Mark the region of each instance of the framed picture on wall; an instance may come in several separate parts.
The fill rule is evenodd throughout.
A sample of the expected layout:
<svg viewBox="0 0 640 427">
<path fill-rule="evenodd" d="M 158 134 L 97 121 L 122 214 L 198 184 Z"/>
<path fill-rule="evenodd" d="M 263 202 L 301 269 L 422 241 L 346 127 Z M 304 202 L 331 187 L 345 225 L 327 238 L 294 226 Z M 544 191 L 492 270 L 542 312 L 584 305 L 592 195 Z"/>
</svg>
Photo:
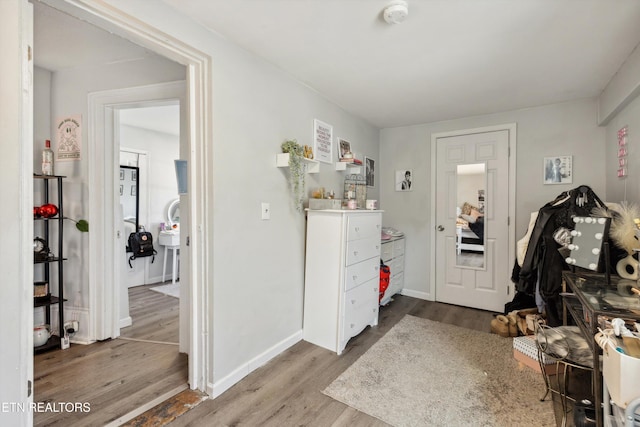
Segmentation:
<svg viewBox="0 0 640 427">
<path fill-rule="evenodd" d="M 396 170 L 395 175 L 395 191 L 412 191 L 412 178 L 413 174 L 411 169 L 403 169 L 401 170 Z"/>
<path fill-rule="evenodd" d="M 366 186 L 369 187 L 375 187 L 375 160 L 371 158 L 365 157 L 365 168 Z"/>
<path fill-rule="evenodd" d="M 338 138 L 339 148 L 339 159 L 343 159 L 345 154 L 351 152 L 351 147 L 350 142 L 340 138 Z"/>
<path fill-rule="evenodd" d="M 572 170 L 572 156 L 564 156 L 544 157 L 543 165 L 544 169 L 544 184 L 571 184 L 573 175 Z"/>
</svg>

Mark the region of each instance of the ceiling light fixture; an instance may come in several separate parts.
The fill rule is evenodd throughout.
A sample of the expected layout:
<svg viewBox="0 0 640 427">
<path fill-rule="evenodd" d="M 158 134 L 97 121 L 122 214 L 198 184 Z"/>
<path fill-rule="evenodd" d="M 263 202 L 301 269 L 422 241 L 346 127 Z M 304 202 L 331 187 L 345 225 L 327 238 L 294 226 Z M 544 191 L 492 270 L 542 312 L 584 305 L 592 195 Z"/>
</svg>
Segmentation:
<svg viewBox="0 0 640 427">
<path fill-rule="evenodd" d="M 406 1 L 402 0 L 395 0 L 386 7 L 383 12 L 383 16 L 386 22 L 390 24 L 395 24 L 402 23 L 406 18 L 408 14 L 408 5 Z"/>
</svg>

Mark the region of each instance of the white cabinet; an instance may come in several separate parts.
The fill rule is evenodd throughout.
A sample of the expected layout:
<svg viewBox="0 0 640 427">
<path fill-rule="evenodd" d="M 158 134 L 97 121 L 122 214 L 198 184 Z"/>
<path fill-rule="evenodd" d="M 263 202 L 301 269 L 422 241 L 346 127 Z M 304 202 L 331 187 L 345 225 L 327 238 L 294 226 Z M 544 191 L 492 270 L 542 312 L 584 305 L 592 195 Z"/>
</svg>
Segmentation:
<svg viewBox="0 0 640 427">
<path fill-rule="evenodd" d="M 350 338 L 356 336 L 369 325 L 374 326 L 378 324 L 379 271 L 381 242 L 380 244 L 382 210 L 309 210 L 307 225 L 303 338 L 307 341 L 341 354 Z"/>
<path fill-rule="evenodd" d="M 382 241 L 381 259 L 390 269 L 390 278 L 389 285 L 380 303 L 382 305 L 386 305 L 391 301 L 391 297 L 401 291 L 404 285 L 404 266 L 405 238 L 403 237 L 393 237 L 392 239 Z"/>
</svg>

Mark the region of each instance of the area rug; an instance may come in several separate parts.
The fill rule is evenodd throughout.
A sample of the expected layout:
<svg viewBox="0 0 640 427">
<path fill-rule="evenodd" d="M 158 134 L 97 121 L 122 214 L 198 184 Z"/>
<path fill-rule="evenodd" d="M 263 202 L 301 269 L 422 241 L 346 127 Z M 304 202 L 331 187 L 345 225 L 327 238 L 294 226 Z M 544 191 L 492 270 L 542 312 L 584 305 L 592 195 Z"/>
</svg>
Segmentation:
<svg viewBox="0 0 640 427">
<path fill-rule="evenodd" d="M 165 294 L 172 297 L 179 298 L 180 292 L 180 284 L 181 283 L 177 282 L 174 284 L 170 284 L 149 288 L 150 290 Z"/>
<path fill-rule="evenodd" d="M 397 427 L 414 426 L 556 426 L 551 401 L 539 402 L 544 389 L 544 382 L 541 374 L 519 363 L 513 358 L 512 339 L 475 331 L 407 315 L 322 392 L 347 405 Z"/>
</svg>

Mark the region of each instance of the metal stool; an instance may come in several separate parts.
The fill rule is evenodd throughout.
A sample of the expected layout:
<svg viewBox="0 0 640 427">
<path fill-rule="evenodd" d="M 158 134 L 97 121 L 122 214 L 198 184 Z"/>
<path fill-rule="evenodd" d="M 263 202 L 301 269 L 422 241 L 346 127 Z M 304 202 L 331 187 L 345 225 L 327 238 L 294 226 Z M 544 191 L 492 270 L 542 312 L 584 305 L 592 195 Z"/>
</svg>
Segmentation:
<svg viewBox="0 0 640 427">
<path fill-rule="evenodd" d="M 589 344 L 577 326 L 564 326 L 554 327 L 538 324 L 535 332 L 538 351 L 538 359 L 545 383 L 546 389 L 545 393 L 540 400 L 544 401 L 549 393 L 555 393 L 559 395 L 563 411 L 562 427 L 566 427 L 567 409 L 567 399 L 575 403 L 576 399 L 568 395 L 568 374 L 573 368 L 589 371 L 593 371 L 593 356 Z M 555 362 L 555 375 L 557 388 L 553 387 L 552 381 L 546 370 L 548 360 Z M 591 384 L 591 394 L 594 395 L 593 384 Z"/>
</svg>

